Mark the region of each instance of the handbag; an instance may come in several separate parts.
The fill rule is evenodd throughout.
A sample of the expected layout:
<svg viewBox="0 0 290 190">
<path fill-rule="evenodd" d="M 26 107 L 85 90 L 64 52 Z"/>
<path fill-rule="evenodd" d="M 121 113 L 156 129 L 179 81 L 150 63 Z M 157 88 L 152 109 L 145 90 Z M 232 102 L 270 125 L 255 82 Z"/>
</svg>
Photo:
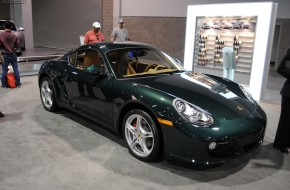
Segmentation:
<svg viewBox="0 0 290 190">
<path fill-rule="evenodd" d="M 9 69 L 10 65 L 9 67 L 7 75 L 6 73 L 7 83 L 9 88 L 16 88 L 16 81 L 12 67 L 10 68 Z"/>
</svg>

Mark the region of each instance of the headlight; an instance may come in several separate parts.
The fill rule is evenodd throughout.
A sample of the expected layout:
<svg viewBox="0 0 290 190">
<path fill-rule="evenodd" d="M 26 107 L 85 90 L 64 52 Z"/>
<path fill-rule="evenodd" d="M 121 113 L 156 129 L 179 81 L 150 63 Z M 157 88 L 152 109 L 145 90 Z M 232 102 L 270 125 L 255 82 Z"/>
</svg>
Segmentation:
<svg viewBox="0 0 290 190">
<path fill-rule="evenodd" d="M 240 88 L 249 101 L 254 104 L 257 105 L 257 103 L 253 98 L 250 93 L 246 88 L 241 85 L 240 86 L 239 84 Z"/>
<path fill-rule="evenodd" d="M 188 103 L 183 100 L 177 98 L 173 100 L 173 105 L 176 110 L 187 120 L 193 124 L 198 127 L 200 126 L 204 127 L 208 127 L 209 125 L 213 124 L 213 119 L 209 113 L 202 109 L 197 106 L 193 105 Z"/>
</svg>

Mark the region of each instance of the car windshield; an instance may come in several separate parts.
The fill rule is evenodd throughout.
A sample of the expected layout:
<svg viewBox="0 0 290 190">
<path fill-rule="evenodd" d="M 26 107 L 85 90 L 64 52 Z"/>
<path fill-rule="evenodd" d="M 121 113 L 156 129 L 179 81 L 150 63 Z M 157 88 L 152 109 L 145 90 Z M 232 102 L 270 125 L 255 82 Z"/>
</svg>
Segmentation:
<svg viewBox="0 0 290 190">
<path fill-rule="evenodd" d="M 135 49 L 130 48 L 126 49 L 120 49 L 108 52 L 107 56 L 111 66 L 112 67 L 117 78 L 137 77 L 144 76 L 150 76 L 155 75 L 175 73 L 179 71 L 184 71 L 183 67 L 175 60 L 168 55 L 161 51 L 157 49 L 151 48 L 137 48 Z"/>
<path fill-rule="evenodd" d="M 5 30 L 4 23 L 6 21 L 0 21 L 0 30 Z M 16 31 L 16 28 L 13 22 L 9 22 L 11 23 L 11 30 Z"/>
</svg>

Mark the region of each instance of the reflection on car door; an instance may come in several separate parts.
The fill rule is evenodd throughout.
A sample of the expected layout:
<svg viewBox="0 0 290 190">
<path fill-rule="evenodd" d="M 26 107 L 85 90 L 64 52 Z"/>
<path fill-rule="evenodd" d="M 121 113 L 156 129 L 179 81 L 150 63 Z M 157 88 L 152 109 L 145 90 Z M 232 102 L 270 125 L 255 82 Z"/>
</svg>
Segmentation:
<svg viewBox="0 0 290 190">
<path fill-rule="evenodd" d="M 66 90 L 68 93 L 69 98 L 73 105 L 76 110 L 84 112 L 87 115 L 94 118 L 97 121 L 105 125 L 111 125 L 113 120 L 112 117 L 112 107 L 111 88 L 110 87 L 112 82 L 111 78 L 102 76 L 92 73 L 86 72 L 86 68 L 93 66 L 98 68 L 98 70 L 105 70 L 104 64 L 103 60 L 98 51 L 90 49 L 89 50 L 85 50 L 74 52 L 69 56 L 69 62 L 67 69 L 65 73 L 64 82 Z"/>
</svg>

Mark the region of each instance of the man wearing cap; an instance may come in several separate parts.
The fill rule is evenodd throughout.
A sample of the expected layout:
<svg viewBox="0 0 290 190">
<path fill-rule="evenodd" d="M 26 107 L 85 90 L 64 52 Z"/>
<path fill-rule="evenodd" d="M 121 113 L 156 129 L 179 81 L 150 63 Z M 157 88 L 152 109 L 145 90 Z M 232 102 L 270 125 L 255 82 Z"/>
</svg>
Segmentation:
<svg viewBox="0 0 290 190">
<path fill-rule="evenodd" d="M 119 22 L 119 27 L 114 29 L 112 32 L 111 37 L 111 42 L 120 42 L 129 41 L 130 39 L 129 40 L 129 35 L 128 30 L 124 28 L 124 20 L 121 18 L 120 17 L 118 24 Z"/>
<path fill-rule="evenodd" d="M 100 30 L 101 26 L 99 22 L 94 22 L 93 25 L 93 29 L 89 31 L 85 34 L 84 43 L 85 44 L 89 44 L 93 43 L 102 42 L 105 40 L 104 37 L 104 36 Z"/>
</svg>

